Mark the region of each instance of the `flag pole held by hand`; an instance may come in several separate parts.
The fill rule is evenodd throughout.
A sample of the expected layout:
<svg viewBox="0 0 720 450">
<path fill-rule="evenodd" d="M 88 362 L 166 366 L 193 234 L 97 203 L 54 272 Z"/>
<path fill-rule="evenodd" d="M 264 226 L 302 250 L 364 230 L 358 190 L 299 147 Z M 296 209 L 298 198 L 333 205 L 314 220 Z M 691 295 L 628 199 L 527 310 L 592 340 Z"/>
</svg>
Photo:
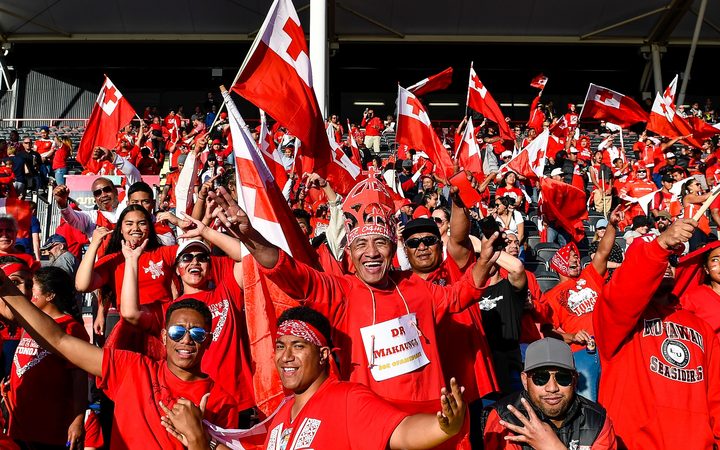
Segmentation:
<svg viewBox="0 0 720 450">
<path fill-rule="evenodd" d="M 692 218 L 695 221 L 699 221 L 702 216 L 710 206 L 713 202 L 720 194 L 720 183 L 711 190 L 711 195 L 705 200 L 700 208 Z"/>
</svg>

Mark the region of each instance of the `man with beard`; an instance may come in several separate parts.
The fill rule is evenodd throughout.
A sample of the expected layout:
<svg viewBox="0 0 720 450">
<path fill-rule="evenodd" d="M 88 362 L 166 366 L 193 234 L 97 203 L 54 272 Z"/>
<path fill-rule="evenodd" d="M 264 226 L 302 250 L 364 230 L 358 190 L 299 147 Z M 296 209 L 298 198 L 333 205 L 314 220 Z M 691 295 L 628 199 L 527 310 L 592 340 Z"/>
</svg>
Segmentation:
<svg viewBox="0 0 720 450">
<path fill-rule="evenodd" d="M 558 334 L 566 343 L 571 345 L 581 382 L 579 393 L 590 400 L 596 401 L 600 370 L 600 362 L 596 353 L 587 353 L 585 346 L 593 343 L 593 327 L 592 318 L 595 305 L 600 302 L 609 258 L 615 239 L 617 224 L 623 219 L 618 207 L 611 213 L 605 233 L 599 244 L 592 261 L 585 269 L 581 268 L 580 255 L 576 245 L 571 243 L 560 249 L 550 261 L 550 267 L 558 273 L 561 282 L 545 294 L 547 300 L 553 312 L 553 332 Z"/>
<path fill-rule="evenodd" d="M 527 448 L 542 449 L 577 448 L 586 449 L 614 449 L 616 444 L 612 422 L 602 406 L 586 399 L 576 393 L 578 378 L 570 346 L 554 338 L 545 338 L 531 344 L 527 350 L 524 370 L 521 375 L 523 390 L 506 397 L 484 410 L 482 422 L 485 448 L 489 450 L 502 449 L 519 450 Z"/>
<path fill-rule="evenodd" d="M 127 200 L 119 201 L 117 188 L 110 179 L 99 177 L 92 184 L 91 188 L 98 210 L 80 211 L 68 207 L 68 197 L 70 192 L 67 186 L 59 185 L 53 190 L 53 194 L 62 216 L 71 226 L 83 232 L 90 238 L 96 226 L 114 229 L 116 223 L 119 216 L 125 208 Z M 136 167 L 127 160 L 114 152 L 98 147 L 94 153 L 94 159 L 111 161 L 126 177 L 126 186 L 130 186 L 141 180 L 140 174 Z"/>
<path fill-rule="evenodd" d="M 648 236 L 639 239 L 629 249 L 622 267 L 616 270 L 609 284 L 604 288 L 604 300 L 598 303 L 593 319 L 603 370 L 600 393 L 600 400 L 614 421 L 621 449 L 717 449 L 720 433 L 720 346 L 711 325 L 687 311 L 680 309 L 676 297 L 672 292 L 674 286 L 673 269 L 668 263 L 670 256 L 691 239 L 697 222 L 690 219 L 679 219 L 655 239 Z"/>
</svg>

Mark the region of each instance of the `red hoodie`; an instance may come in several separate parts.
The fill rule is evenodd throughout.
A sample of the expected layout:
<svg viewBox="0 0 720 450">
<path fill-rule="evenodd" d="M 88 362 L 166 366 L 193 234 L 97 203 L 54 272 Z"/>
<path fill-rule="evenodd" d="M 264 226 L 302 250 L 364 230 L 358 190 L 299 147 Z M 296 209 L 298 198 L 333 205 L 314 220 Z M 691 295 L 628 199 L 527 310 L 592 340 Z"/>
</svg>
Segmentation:
<svg viewBox="0 0 720 450">
<path fill-rule="evenodd" d="M 711 449 L 720 443 L 720 407 L 720 345 L 712 329 L 707 323 L 686 311 L 653 304 L 652 299 L 663 278 L 670 254 L 655 241 L 648 242 L 642 238 L 635 241 L 628 251 L 622 267 L 616 270 L 604 290 L 605 300 L 597 303 L 594 314 L 594 328 L 602 366 L 599 400 L 612 418 L 619 441 L 618 448 L 643 449 Z"/>
</svg>

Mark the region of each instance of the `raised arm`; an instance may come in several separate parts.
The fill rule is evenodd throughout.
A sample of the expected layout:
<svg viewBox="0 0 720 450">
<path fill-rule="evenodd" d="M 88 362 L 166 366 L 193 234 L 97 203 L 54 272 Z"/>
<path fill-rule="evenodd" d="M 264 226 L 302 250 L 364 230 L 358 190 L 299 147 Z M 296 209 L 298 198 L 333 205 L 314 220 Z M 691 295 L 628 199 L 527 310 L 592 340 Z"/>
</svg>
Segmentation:
<svg viewBox="0 0 720 450">
<path fill-rule="evenodd" d="M 527 276 L 523 263 L 517 258 L 502 250 L 497 260 L 497 264 L 508 272 L 508 280 L 515 290 L 520 291 L 526 289 L 528 285 Z"/>
<path fill-rule="evenodd" d="M 139 170 L 127 159 L 118 155 L 114 152 L 112 152 L 111 160 L 114 166 L 124 174 L 126 178 L 126 186 L 130 186 L 135 183 L 141 180 L 141 176 Z"/>
<path fill-rule="evenodd" d="M 122 252 L 125 259 L 125 267 L 123 277 L 121 298 L 120 299 L 120 311 L 122 318 L 133 325 L 139 325 L 143 313 L 140 309 L 139 302 L 138 267 L 139 258 L 142 254 L 148 242 L 147 239 L 138 247 L 134 249 L 122 241 Z"/>
<path fill-rule="evenodd" d="M 101 376 L 103 350 L 83 340 L 68 334 L 49 316 L 43 312 L 26 299 L 13 283 L 0 270 L 0 297 L 12 312 L 17 322 L 43 347 L 63 357 L 76 366 L 94 376 Z"/>
<path fill-rule="evenodd" d="M 593 265 L 598 274 L 604 277 L 608 268 L 608 261 L 615 241 L 617 224 L 622 220 L 621 206 L 618 206 L 610 215 L 607 228 L 605 234 L 598 244 L 598 248 L 592 260 Z"/>
<path fill-rule="evenodd" d="M 91 235 L 95 227 L 95 222 L 91 216 L 86 211 L 77 211 L 68 207 L 69 188 L 64 185 L 59 185 L 54 188 L 53 191 L 54 200 L 59 208 L 62 216 L 70 226 L 79 230 L 89 236 Z"/>
<path fill-rule="evenodd" d="M 76 289 L 80 292 L 90 292 L 101 287 L 104 283 L 103 277 L 94 270 L 98 250 L 104 240 L 112 231 L 104 227 L 98 227 L 93 232 L 92 238 L 87 250 L 83 257 L 76 273 L 75 284 Z"/>
<path fill-rule="evenodd" d="M 441 409 L 436 415 L 428 414 L 417 414 L 407 417 L 400 422 L 390 437 L 389 445 L 390 449 L 431 449 L 441 444 L 457 434 L 460 430 L 465 419 L 466 409 L 462 396 L 464 389 L 459 386 L 454 378 L 451 378 L 451 393 L 446 388 L 442 388 L 441 395 Z"/>
<path fill-rule="evenodd" d="M 449 224 L 450 234 L 447 246 L 448 256 L 452 257 L 459 267 L 464 267 L 467 263 L 473 251 L 472 243 L 469 237 L 471 224 L 468 210 L 462 202 L 458 194 L 460 190 L 454 186 L 450 190 L 452 201 L 450 220 Z M 473 180 L 470 175 L 467 179 Z"/>
<path fill-rule="evenodd" d="M 603 301 L 597 302 L 593 315 L 593 323 L 597 341 L 603 358 L 611 358 L 619 351 L 622 345 L 635 328 L 643 312 L 651 301 L 663 280 L 664 275 L 668 267 L 668 258 L 672 253 L 672 249 L 689 241 L 697 222 L 690 219 L 679 219 L 655 239 L 649 242 L 645 238 L 641 238 L 629 248 L 622 266 L 614 272 L 610 282 L 603 289 Z"/>
</svg>

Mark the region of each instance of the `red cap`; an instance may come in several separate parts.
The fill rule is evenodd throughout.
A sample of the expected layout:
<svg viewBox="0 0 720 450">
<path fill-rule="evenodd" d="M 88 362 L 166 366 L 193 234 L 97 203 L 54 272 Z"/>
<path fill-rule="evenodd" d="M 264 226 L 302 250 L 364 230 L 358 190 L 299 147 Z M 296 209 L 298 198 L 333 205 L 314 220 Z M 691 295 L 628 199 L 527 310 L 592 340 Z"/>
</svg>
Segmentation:
<svg viewBox="0 0 720 450">
<path fill-rule="evenodd" d="M 221 112 L 219 116 L 221 120 L 222 119 L 226 119 L 227 117 L 227 112 L 223 112 L 225 111 Z"/>
<path fill-rule="evenodd" d="M 213 146 L 214 145 L 217 144 L 222 144 L 221 140 L 220 139 L 216 139 L 212 141 Z"/>
</svg>

